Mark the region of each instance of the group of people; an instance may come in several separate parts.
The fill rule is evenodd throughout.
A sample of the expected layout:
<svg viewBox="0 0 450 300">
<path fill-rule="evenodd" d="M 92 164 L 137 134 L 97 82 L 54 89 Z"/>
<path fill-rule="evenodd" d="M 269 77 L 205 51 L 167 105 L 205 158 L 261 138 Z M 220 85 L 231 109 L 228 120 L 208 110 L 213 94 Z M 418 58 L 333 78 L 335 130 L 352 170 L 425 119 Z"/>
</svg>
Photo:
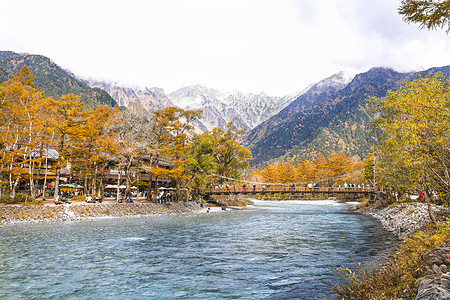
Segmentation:
<svg viewBox="0 0 450 300">
<path fill-rule="evenodd" d="M 127 199 L 126 198 L 125 203 L 131 203 L 135 202 L 131 199 L 131 195 L 129 195 Z M 122 197 L 119 197 L 118 199 L 118 203 L 123 203 L 123 201 Z"/>
<path fill-rule="evenodd" d="M 333 187 L 340 188 L 342 187 L 347 188 L 364 188 L 366 184 L 362 183 L 357 185 L 357 184 L 352 183 L 348 184 L 345 182 L 342 186 L 339 184 L 332 185 L 329 187 Z M 223 189 L 230 190 L 230 188 L 235 189 L 238 187 L 235 185 L 231 186 L 228 184 L 224 184 L 221 186 L 213 186 L 211 183 L 210 188 L 211 189 Z M 304 185 L 305 188 L 319 188 L 321 184 L 317 183 L 309 183 Z M 293 183 L 289 183 L 289 189 L 291 189 L 295 188 L 295 184 Z M 262 186 L 263 189 L 269 188 L 270 186 L 271 185 L 267 184 Z M 243 183 L 242 188 L 244 191 L 247 189 L 247 185 Z M 256 184 L 255 185 L 254 183 L 252 187 L 255 191 L 257 187 Z M 367 185 L 366 187 L 368 188 L 371 186 Z"/>
<path fill-rule="evenodd" d="M 104 202 L 103 201 L 103 199 L 100 195 L 100 197 L 94 197 L 90 195 L 87 195 L 85 201 L 88 203 L 94 203 L 98 201 L 100 203 Z"/>
</svg>

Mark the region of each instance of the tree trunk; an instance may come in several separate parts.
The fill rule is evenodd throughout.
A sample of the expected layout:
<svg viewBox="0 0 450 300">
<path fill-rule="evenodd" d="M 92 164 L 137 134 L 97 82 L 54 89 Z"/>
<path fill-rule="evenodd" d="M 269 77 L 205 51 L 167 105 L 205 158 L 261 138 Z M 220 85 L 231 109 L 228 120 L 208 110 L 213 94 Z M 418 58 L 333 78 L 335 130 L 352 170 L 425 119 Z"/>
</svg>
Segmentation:
<svg viewBox="0 0 450 300">
<path fill-rule="evenodd" d="M 32 202 L 36 200 L 36 190 L 33 177 L 30 177 L 30 194 L 31 200 Z"/>
<path fill-rule="evenodd" d="M 124 199 L 128 199 L 130 197 L 131 189 L 131 181 L 129 171 L 129 169 L 125 171 L 126 187 L 124 195 Z"/>
<path fill-rule="evenodd" d="M 429 216 L 433 224 L 436 225 L 437 223 L 434 213 L 432 209 L 430 198 L 428 193 L 428 189 L 425 189 L 423 193 L 424 195 L 425 200 L 426 200 Z"/>
<path fill-rule="evenodd" d="M 13 184 L 12 185 L 11 192 L 10 196 L 12 200 L 13 199 L 15 198 L 17 186 L 19 185 L 20 181 L 20 177 L 17 177 L 17 178 Z"/>
<path fill-rule="evenodd" d="M 1 203 L 1 199 L 3 195 L 3 181 L 4 175 L 2 170 L 0 173 L 0 201 Z M 5 169 L 4 168 L 4 164 L 5 163 L 1 162 L 1 170 Z"/>
<path fill-rule="evenodd" d="M 133 159 L 129 159 L 129 160 L 125 168 L 124 169 L 125 173 L 126 187 L 124 198 L 124 199 L 128 199 L 129 196 L 131 191 L 131 184 L 130 171 L 133 163 Z"/>
<path fill-rule="evenodd" d="M 59 188 L 60 174 L 60 170 L 59 166 L 56 170 L 55 184 L 54 191 L 54 198 L 53 196 L 54 201 L 57 201 L 59 198 Z"/>
<path fill-rule="evenodd" d="M 121 171 L 119 168 L 118 170 L 117 186 L 116 191 L 116 201 L 119 202 L 119 197 L 121 197 L 120 192 L 120 187 L 121 175 Z"/>
<path fill-rule="evenodd" d="M 34 177 L 33 175 L 34 171 L 34 162 L 30 162 L 29 165 L 29 173 L 30 179 L 29 177 L 30 183 L 30 194 L 31 200 L 32 202 L 36 200 L 36 187 Z"/>
<path fill-rule="evenodd" d="M 33 175 L 34 171 L 34 160 L 32 163 L 33 157 L 31 152 L 28 156 L 29 158 L 28 166 L 29 166 L 30 192 L 31 201 L 34 201 L 35 199 L 35 187 Z M 33 140 L 32 133 L 33 123 L 32 120 L 29 124 L 29 145 L 31 145 Z M 31 117 L 29 113 L 28 114 L 28 118 L 31 119 Z"/>
<path fill-rule="evenodd" d="M 84 186 L 83 191 L 85 196 L 88 196 L 89 195 L 88 191 L 89 191 L 87 179 L 85 176 L 84 181 Z"/>
<path fill-rule="evenodd" d="M 102 167 L 100 177 L 99 189 L 98 192 L 99 192 L 98 197 L 103 197 L 104 193 L 104 167 Z"/>
<path fill-rule="evenodd" d="M 36 182 L 36 187 L 38 191 L 40 189 L 39 182 L 40 177 L 42 168 L 42 160 L 40 160 L 37 172 L 36 179 L 37 177 Z"/>
<path fill-rule="evenodd" d="M 97 162 L 95 162 L 94 165 L 94 169 L 92 189 L 92 194 L 94 197 L 97 193 L 97 181 L 96 183 L 97 179 Z"/>
<path fill-rule="evenodd" d="M 149 181 L 147 189 L 147 195 L 146 200 L 147 200 L 151 202 L 152 200 L 152 188 L 153 182 L 152 177 L 153 179 L 153 175 L 151 172 L 149 175 Z"/>
<path fill-rule="evenodd" d="M 45 165 L 44 185 L 43 190 L 43 200 L 46 200 L 46 193 L 45 195 L 47 184 L 48 166 L 48 159 L 49 145 L 47 142 L 46 146 L 46 150 Z M 54 132 L 53 130 L 52 135 L 51 142 L 53 142 L 54 138 Z"/>
<path fill-rule="evenodd" d="M 48 143 L 47 145 L 47 149 L 45 161 L 45 172 L 44 176 L 43 193 L 43 200 L 46 200 L 46 194 L 47 182 L 48 166 Z"/>
</svg>

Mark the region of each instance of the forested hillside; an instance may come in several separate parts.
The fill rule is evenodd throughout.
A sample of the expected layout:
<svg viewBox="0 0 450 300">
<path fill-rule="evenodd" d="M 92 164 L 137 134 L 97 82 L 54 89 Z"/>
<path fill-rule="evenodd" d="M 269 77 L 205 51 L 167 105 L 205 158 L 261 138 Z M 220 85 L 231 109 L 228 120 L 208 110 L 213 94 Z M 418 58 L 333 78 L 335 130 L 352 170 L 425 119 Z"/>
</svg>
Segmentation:
<svg viewBox="0 0 450 300">
<path fill-rule="evenodd" d="M 80 96 L 80 100 L 86 103 L 88 107 L 94 107 L 99 104 L 103 104 L 112 107 L 117 105 L 115 100 L 106 92 L 99 88 L 91 88 L 86 84 L 78 80 L 53 62 L 48 58 L 40 55 L 20 54 L 9 51 L 0 51 L 0 83 L 8 80 L 12 74 L 19 72 L 23 65 L 27 65 L 35 77 L 35 85 L 48 96 L 59 99 L 62 95 L 72 93 Z"/>
<path fill-rule="evenodd" d="M 269 161 L 278 160 L 284 157 L 290 157 L 297 161 L 303 155 L 310 158 L 315 156 L 319 153 L 325 156 L 341 151 L 348 156 L 354 156 L 360 159 L 364 158 L 375 141 L 375 137 L 371 134 L 367 124 L 371 120 L 365 109 L 367 99 L 374 96 L 383 97 L 389 89 L 397 89 L 402 81 L 409 80 L 434 72 L 440 71 L 448 76 L 450 72 L 450 66 L 435 68 L 418 73 L 400 73 L 390 69 L 382 68 L 374 68 L 365 73 L 359 74 L 348 84 L 343 88 L 331 85 L 323 89 L 318 89 L 314 86 L 278 114 L 254 129 L 247 136 L 246 144 L 252 152 L 254 165 L 263 164 Z"/>
</svg>

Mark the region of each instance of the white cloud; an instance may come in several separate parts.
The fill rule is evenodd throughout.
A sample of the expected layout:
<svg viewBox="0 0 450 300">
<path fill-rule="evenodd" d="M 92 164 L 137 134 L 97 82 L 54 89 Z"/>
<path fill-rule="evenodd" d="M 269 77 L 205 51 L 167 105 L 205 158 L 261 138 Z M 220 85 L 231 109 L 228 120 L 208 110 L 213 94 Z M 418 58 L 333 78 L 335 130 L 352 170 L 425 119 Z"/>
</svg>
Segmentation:
<svg viewBox="0 0 450 300">
<path fill-rule="evenodd" d="M 446 65 L 450 51 L 449 37 L 443 32 L 419 31 L 416 25 L 405 24 L 397 13 L 397 1 L 387 0 L 326 0 L 320 1 L 296 0 L 237 0 L 219 1 L 197 0 L 123 1 L 89 0 L 68 1 L 48 0 L 44 1 L 22 0 L 8 2 L 2 5 L 2 10 L 7 11 L 0 20 L 0 46 L 2 50 L 20 51 L 45 55 L 77 74 L 100 79 L 106 79 L 144 86 L 159 86 L 169 92 L 186 85 L 198 83 L 212 87 L 257 92 L 264 91 L 269 94 L 282 95 L 301 90 L 310 83 L 321 79 L 341 70 L 364 71 L 373 66 L 389 66 L 404 70 Z"/>
</svg>

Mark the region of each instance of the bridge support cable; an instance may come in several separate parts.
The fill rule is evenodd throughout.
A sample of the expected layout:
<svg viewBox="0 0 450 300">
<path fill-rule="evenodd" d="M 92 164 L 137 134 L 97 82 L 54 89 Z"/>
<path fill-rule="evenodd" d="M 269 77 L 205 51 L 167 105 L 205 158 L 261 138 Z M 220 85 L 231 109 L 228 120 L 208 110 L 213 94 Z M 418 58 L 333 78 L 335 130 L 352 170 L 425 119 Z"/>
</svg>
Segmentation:
<svg viewBox="0 0 450 300">
<path fill-rule="evenodd" d="M 340 178 L 355 174 L 359 172 L 363 171 L 363 169 L 361 169 L 352 172 L 336 176 L 320 179 L 304 182 L 300 182 L 280 183 L 258 182 L 251 181 L 228 177 L 217 174 L 212 173 L 208 173 L 206 174 L 224 179 L 231 181 L 240 182 L 247 184 L 265 185 L 280 186 L 292 184 L 297 185 L 303 185 L 311 183 L 315 184 L 316 183 L 324 182 L 333 181 Z"/>
</svg>

